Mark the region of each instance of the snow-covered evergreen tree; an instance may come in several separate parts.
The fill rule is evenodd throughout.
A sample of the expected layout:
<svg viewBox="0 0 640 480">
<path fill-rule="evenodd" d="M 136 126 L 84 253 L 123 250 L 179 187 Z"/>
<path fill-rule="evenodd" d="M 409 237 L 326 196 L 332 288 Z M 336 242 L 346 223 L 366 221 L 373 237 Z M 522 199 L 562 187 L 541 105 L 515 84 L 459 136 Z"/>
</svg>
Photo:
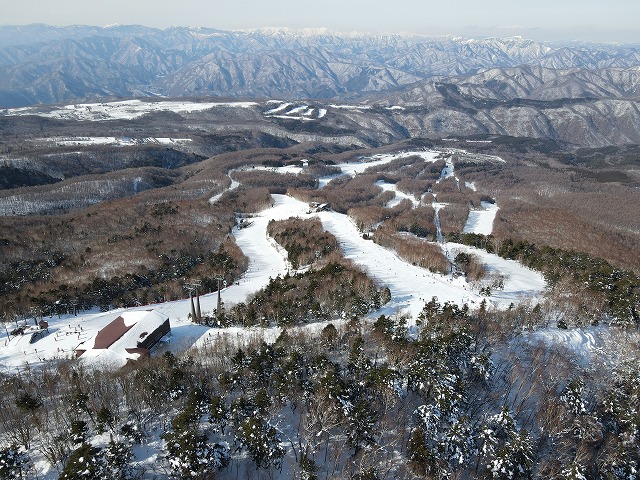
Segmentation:
<svg viewBox="0 0 640 480">
<path fill-rule="evenodd" d="M 66 464 L 60 476 L 60 480 L 93 480 L 101 478 L 105 478 L 109 476 L 107 470 L 106 464 L 102 450 L 87 443 L 82 443 L 71 455 Z"/>
<path fill-rule="evenodd" d="M 195 428 L 188 428 L 184 430 L 164 434 L 163 437 L 166 442 L 167 458 L 172 471 L 182 477 L 191 478 L 203 475 L 225 467 L 230 462 L 230 455 L 228 445 L 221 443 L 209 444 L 206 434 L 200 432 Z"/>
<path fill-rule="evenodd" d="M 241 420 L 236 429 L 236 441 L 246 447 L 253 460 L 258 467 L 267 468 L 273 466 L 279 469 L 286 450 L 280 444 L 280 440 L 276 429 L 263 418 L 259 416 L 252 416 Z"/>
<path fill-rule="evenodd" d="M 134 478 L 135 471 L 129 462 L 133 459 L 133 454 L 130 444 L 115 440 L 111 437 L 108 445 L 104 450 L 104 455 L 107 471 L 109 474 L 110 478 L 120 480 L 129 480 Z"/>
<path fill-rule="evenodd" d="M 578 377 L 573 378 L 564 390 L 560 398 L 571 413 L 575 416 L 585 414 L 587 411 L 586 404 L 584 398 L 584 387 L 585 389 L 584 381 Z"/>
<path fill-rule="evenodd" d="M 21 479 L 26 478 L 26 472 L 29 468 L 30 460 L 28 453 L 24 447 L 19 447 L 15 445 L 11 445 L 10 447 L 0 450 L 0 479 L 7 480 Z"/>
<path fill-rule="evenodd" d="M 587 480 L 584 467 L 578 462 L 574 461 L 562 469 L 560 476 L 561 480 Z"/>
<path fill-rule="evenodd" d="M 479 450 L 483 458 L 488 460 L 487 468 L 494 479 L 524 479 L 531 478 L 534 455 L 531 437 L 526 430 L 519 430 L 509 409 L 504 405 L 499 413 L 489 417 L 481 428 L 481 432 L 479 436 L 480 444 Z"/>
</svg>

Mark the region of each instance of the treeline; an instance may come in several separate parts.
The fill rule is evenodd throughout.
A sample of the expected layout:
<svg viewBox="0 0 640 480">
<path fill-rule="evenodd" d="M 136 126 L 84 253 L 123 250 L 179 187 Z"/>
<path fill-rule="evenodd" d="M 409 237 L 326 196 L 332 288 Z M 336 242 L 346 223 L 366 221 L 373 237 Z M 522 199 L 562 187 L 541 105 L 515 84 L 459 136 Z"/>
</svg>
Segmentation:
<svg viewBox="0 0 640 480">
<path fill-rule="evenodd" d="M 614 323 L 626 323 L 640 324 L 640 278 L 633 272 L 617 268 L 603 260 L 584 253 L 553 248 L 548 246 L 538 246 L 525 240 L 516 241 L 509 239 L 499 241 L 493 237 L 475 234 L 449 234 L 448 240 L 480 248 L 508 259 L 517 259 L 527 266 L 541 272 L 552 286 L 562 280 L 569 279 L 579 285 L 584 285 L 595 295 L 604 297 L 603 313 L 608 314 Z"/>
<path fill-rule="evenodd" d="M 234 176 L 240 183 L 248 188 L 267 188 L 270 193 L 285 194 L 289 188 L 315 188 L 317 181 L 308 174 L 278 173 L 262 169 L 239 171 L 234 173 Z"/>
<path fill-rule="evenodd" d="M 15 215 L 58 214 L 73 210 L 81 209 L 98 203 L 135 195 L 143 191 L 168 186 L 175 182 L 178 177 L 176 172 L 166 170 L 153 167 L 118 171 L 96 176 L 77 177 L 45 186 L 28 187 L 7 191 L 11 193 L 0 196 L 0 215 L 7 216 Z"/>
</svg>

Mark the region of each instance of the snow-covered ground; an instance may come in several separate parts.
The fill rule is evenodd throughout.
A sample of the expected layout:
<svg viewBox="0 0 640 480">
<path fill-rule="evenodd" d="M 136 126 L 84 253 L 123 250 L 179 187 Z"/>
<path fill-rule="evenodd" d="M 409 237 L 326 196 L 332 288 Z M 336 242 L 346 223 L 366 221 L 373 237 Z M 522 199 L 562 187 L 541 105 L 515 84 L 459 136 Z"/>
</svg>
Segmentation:
<svg viewBox="0 0 640 480">
<path fill-rule="evenodd" d="M 264 112 L 264 116 L 270 118 L 291 119 L 295 120 L 310 121 L 319 119 L 325 116 L 327 112 L 326 109 L 318 109 L 318 113 L 316 117 L 314 114 L 317 108 L 304 104 L 295 105 L 288 102 L 271 101 L 267 104 L 280 103 L 279 105 Z"/>
<path fill-rule="evenodd" d="M 463 252 L 475 255 L 486 266 L 488 278 L 497 279 L 501 278 L 504 285 L 503 289 L 494 288 L 491 295 L 487 300 L 492 304 L 500 308 L 508 307 L 512 303 L 517 304 L 525 300 L 540 301 L 546 287 L 546 283 L 542 274 L 526 267 L 516 260 L 505 259 L 494 254 L 489 253 L 484 250 L 456 243 L 446 243 L 441 247 L 447 251 L 450 258 L 455 258 L 457 253 Z"/>
<path fill-rule="evenodd" d="M 43 142 L 54 143 L 58 146 L 80 146 L 103 145 L 127 146 L 138 145 L 154 144 L 167 145 L 176 145 L 188 143 L 193 139 L 185 138 L 153 137 L 140 138 L 124 137 L 51 137 L 39 139 L 35 141 Z"/>
<path fill-rule="evenodd" d="M 281 112 L 285 111 L 287 108 L 291 106 L 291 103 L 283 102 L 285 103 L 282 103 L 276 107 L 265 112 L 263 113 L 266 115 L 274 115 Z"/>
<path fill-rule="evenodd" d="M 392 208 L 397 205 L 403 200 L 406 199 L 412 202 L 413 206 L 416 207 L 420 205 L 420 201 L 416 200 L 415 196 L 407 194 L 397 189 L 396 184 L 389 183 L 381 180 L 376 182 L 376 185 L 380 187 L 385 191 L 390 191 L 394 193 L 394 198 L 389 201 L 386 205 L 387 208 Z"/>
<path fill-rule="evenodd" d="M 614 368 L 618 365 L 637 358 L 637 350 L 628 346 L 640 344 L 640 332 L 634 329 L 618 329 L 605 325 L 581 327 L 580 328 L 562 329 L 555 326 L 550 326 L 538 329 L 532 332 L 526 332 L 517 340 L 533 346 L 561 349 L 573 355 L 575 360 L 585 367 L 595 360 L 599 363 L 601 368 Z"/>
<path fill-rule="evenodd" d="M 354 176 L 362 173 L 369 168 L 384 165 L 398 159 L 406 158 L 412 156 L 417 156 L 421 158 L 427 163 L 433 163 L 437 161 L 440 152 L 425 150 L 418 151 L 407 151 L 390 154 L 381 154 L 368 157 L 359 162 L 351 162 L 334 165 L 341 170 L 341 173 L 319 178 L 319 188 L 326 186 L 331 180 L 344 175 Z"/>
<path fill-rule="evenodd" d="M 95 310 L 82 312 L 76 316 L 68 314 L 57 317 L 45 318 L 49 323 L 49 333 L 33 343 L 29 343 L 30 335 L 24 335 L 12 336 L 8 339 L 5 332 L 0 333 L 0 371 L 16 371 L 24 368 L 28 365 L 35 365 L 66 358 L 75 358 L 74 352 L 76 348 L 82 348 L 85 342 L 89 342 L 100 330 L 127 310 L 123 309 L 118 309 L 107 312 L 101 312 Z M 186 318 L 190 308 L 188 299 L 164 304 L 128 309 L 128 311 L 140 311 L 152 308 L 170 317 L 171 334 L 166 340 L 173 344 L 166 347 L 176 351 L 183 350 L 204 334 L 207 328 L 187 322 Z"/>
<path fill-rule="evenodd" d="M 299 174 L 303 172 L 304 168 L 300 166 L 294 165 L 288 165 L 280 167 L 272 167 L 261 165 L 252 166 L 237 169 L 234 171 L 242 171 L 249 172 L 258 170 L 274 172 L 274 173 L 285 174 L 289 173 L 292 174 Z"/>
<path fill-rule="evenodd" d="M 27 107 L 3 110 L 3 114 L 8 116 L 21 115 L 35 115 L 59 119 L 85 121 L 99 121 L 120 119 L 127 120 L 138 118 L 148 113 L 166 111 L 178 113 L 185 113 L 202 111 L 217 107 L 247 108 L 259 105 L 255 102 L 202 102 L 180 101 L 165 101 L 153 102 L 136 100 L 113 102 L 78 104 L 68 105 L 57 109 L 45 110 L 40 107 Z"/>
<path fill-rule="evenodd" d="M 216 203 L 222 196 L 226 191 L 232 191 L 236 189 L 240 186 L 240 183 L 232 178 L 231 175 L 231 171 L 229 174 L 229 178 L 231 178 L 231 182 L 230 187 L 226 190 L 224 190 L 220 193 L 213 196 L 209 199 L 209 203 L 212 204 Z"/>
<path fill-rule="evenodd" d="M 463 233 L 472 233 L 486 235 L 490 235 L 493 230 L 493 223 L 499 208 L 496 203 L 484 202 L 484 200 L 481 204 L 482 209 L 474 210 L 470 210 L 466 223 L 463 229 Z"/>
<path fill-rule="evenodd" d="M 371 106 L 367 105 L 360 105 L 340 104 L 330 104 L 329 106 L 336 109 L 349 110 L 355 110 L 353 111 L 362 110 L 367 110 L 372 108 Z"/>
<path fill-rule="evenodd" d="M 436 228 L 436 242 L 442 244 L 444 241 L 444 235 L 443 235 L 439 216 L 440 210 L 448 205 L 447 203 L 437 202 L 437 198 L 436 195 L 433 195 L 433 199 L 432 206 L 434 210 L 434 224 Z"/>
</svg>

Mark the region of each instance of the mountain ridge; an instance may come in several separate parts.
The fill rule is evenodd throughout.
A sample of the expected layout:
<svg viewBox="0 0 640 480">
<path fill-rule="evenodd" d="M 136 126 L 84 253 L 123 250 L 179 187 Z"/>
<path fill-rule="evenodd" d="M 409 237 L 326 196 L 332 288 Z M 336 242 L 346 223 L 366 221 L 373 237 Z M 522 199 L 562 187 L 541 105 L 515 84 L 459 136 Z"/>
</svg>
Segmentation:
<svg viewBox="0 0 640 480">
<path fill-rule="evenodd" d="M 362 98 L 370 93 L 387 92 L 438 76 L 472 75 L 490 68 L 529 65 L 553 68 L 583 68 L 590 69 L 637 66 L 640 62 L 640 48 L 633 45 L 582 44 L 553 46 L 517 37 L 474 40 L 455 37 L 440 38 L 394 35 L 343 34 L 326 30 L 312 30 L 302 34 L 280 29 L 229 31 L 208 28 L 172 27 L 164 30 L 135 25 L 104 27 L 79 26 L 59 27 L 29 25 L 0 27 L 0 106 L 4 108 L 110 97 L 125 98 L 136 96 L 205 96 L 296 99 Z"/>
</svg>

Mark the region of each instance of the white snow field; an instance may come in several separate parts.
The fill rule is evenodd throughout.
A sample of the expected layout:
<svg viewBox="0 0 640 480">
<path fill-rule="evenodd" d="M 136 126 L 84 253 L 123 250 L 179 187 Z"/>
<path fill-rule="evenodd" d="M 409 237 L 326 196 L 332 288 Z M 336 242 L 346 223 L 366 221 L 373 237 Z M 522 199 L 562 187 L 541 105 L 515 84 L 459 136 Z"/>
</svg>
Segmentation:
<svg viewBox="0 0 640 480">
<path fill-rule="evenodd" d="M 284 102 L 282 103 L 276 107 L 265 112 L 263 113 L 266 115 L 273 115 L 284 111 L 293 104 L 285 102 Z"/>
<path fill-rule="evenodd" d="M 362 173 L 369 168 L 386 164 L 398 159 L 405 158 L 412 156 L 418 156 L 423 159 L 426 163 L 432 163 L 438 160 L 440 152 L 424 150 L 418 151 L 408 151 L 391 154 L 381 154 L 368 157 L 361 162 L 351 162 L 334 165 L 341 170 L 341 173 L 327 176 L 319 178 L 319 188 L 323 188 L 332 180 L 341 176 L 346 175 L 353 177 L 358 174 Z"/>
<path fill-rule="evenodd" d="M 496 203 L 482 201 L 481 204 L 482 209 L 474 210 L 470 210 L 466 223 L 463 229 L 463 233 L 472 233 L 486 235 L 490 235 L 493 230 L 493 223 L 499 208 Z"/>
<path fill-rule="evenodd" d="M 168 145 L 177 145 L 189 143 L 193 139 L 185 138 L 151 137 L 142 138 L 122 137 L 53 137 L 37 139 L 37 141 L 53 143 L 58 146 L 80 146 L 103 145 L 127 146 L 153 144 Z"/>
<path fill-rule="evenodd" d="M 84 121 L 100 121 L 120 119 L 125 120 L 135 119 L 152 112 L 168 111 L 178 113 L 185 113 L 202 111 L 217 107 L 248 108 L 259 104 L 255 102 L 201 102 L 179 101 L 166 101 L 152 102 L 136 100 L 113 102 L 78 104 L 68 105 L 61 108 L 50 110 L 43 110 L 39 107 L 25 107 L 5 110 L 3 114 L 11 116 L 16 115 L 36 115 L 51 118 Z"/>
<path fill-rule="evenodd" d="M 505 259 L 494 254 L 489 253 L 484 250 L 456 243 L 446 243 L 441 246 L 448 252 L 450 258 L 455 258 L 456 254 L 462 252 L 474 255 L 486 266 L 488 279 L 501 279 L 504 285 L 502 289 L 492 289 L 492 295 L 487 298 L 488 303 L 500 308 L 508 307 L 512 303 L 517 304 L 525 300 L 540 301 L 546 287 L 546 282 L 542 274 L 526 267 L 516 260 Z"/>
<path fill-rule="evenodd" d="M 546 348 L 557 348 L 573 354 L 575 360 L 583 365 L 587 365 L 595 360 L 604 368 L 613 369 L 618 365 L 637 359 L 637 349 L 629 349 L 629 345 L 640 345 L 640 332 L 634 329 L 613 329 L 606 325 L 598 325 L 579 328 L 561 329 L 555 326 L 549 326 L 527 333 L 519 340 L 533 346 L 542 346 Z"/>
</svg>

